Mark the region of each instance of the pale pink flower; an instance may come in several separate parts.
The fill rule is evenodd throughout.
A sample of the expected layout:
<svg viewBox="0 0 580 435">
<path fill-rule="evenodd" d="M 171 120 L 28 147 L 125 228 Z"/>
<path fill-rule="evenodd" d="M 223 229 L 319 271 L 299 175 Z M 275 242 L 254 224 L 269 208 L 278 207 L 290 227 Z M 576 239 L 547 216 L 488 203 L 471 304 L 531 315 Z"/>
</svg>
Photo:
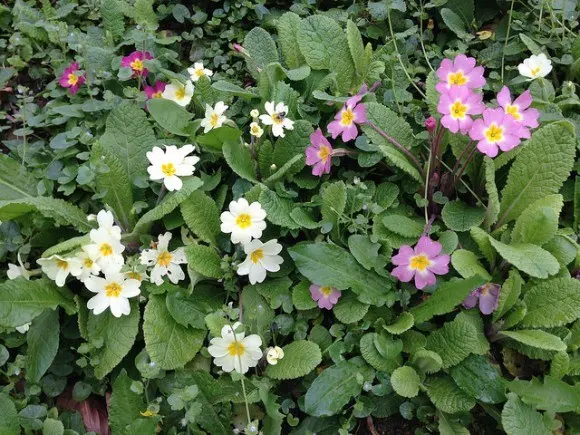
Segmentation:
<svg viewBox="0 0 580 435">
<path fill-rule="evenodd" d="M 474 115 L 481 114 L 485 108 L 485 106 L 482 101 L 482 95 L 474 93 L 468 88 L 464 86 L 453 86 L 448 92 L 441 94 L 437 109 L 443 116 L 441 120 L 441 124 L 453 133 L 461 132 L 461 134 L 466 134 L 471 127 L 473 121 L 470 115 Z"/>
<path fill-rule="evenodd" d="M 358 131 L 357 124 L 361 124 L 367 122 L 366 111 L 366 107 L 363 103 L 359 103 L 364 95 L 358 94 L 348 99 L 346 103 L 336 115 L 334 121 L 330 122 L 327 128 L 333 139 L 341 135 L 344 143 L 354 139 L 358 136 Z"/>
<path fill-rule="evenodd" d="M 445 59 L 441 62 L 440 66 L 436 72 L 439 82 L 436 86 L 438 93 L 444 93 L 449 90 L 452 86 L 458 86 L 465 87 L 472 89 L 483 87 L 487 81 L 483 78 L 484 68 L 480 66 L 476 66 L 476 61 L 473 57 L 468 57 L 463 54 L 459 54 L 453 60 Z"/>
<path fill-rule="evenodd" d="M 310 287 L 310 291 L 312 299 L 318 303 L 319 308 L 330 310 L 338 301 L 341 296 L 341 291 L 340 291 L 333 287 L 327 286 L 321 286 L 313 284 Z"/>
<path fill-rule="evenodd" d="M 510 114 L 505 113 L 504 109 L 500 108 L 493 109 L 489 108 L 483 112 L 483 119 L 477 119 L 473 124 L 469 132 L 469 136 L 474 140 L 478 141 L 477 147 L 479 151 L 493 158 L 498 155 L 498 149 L 504 151 L 508 151 L 516 147 L 520 142 L 520 127 Z"/>
<path fill-rule="evenodd" d="M 468 297 L 463 302 L 463 306 L 468 309 L 473 308 L 479 303 L 480 312 L 485 315 L 488 315 L 497 309 L 499 301 L 501 286 L 497 284 L 488 283 L 472 291 Z"/>
<path fill-rule="evenodd" d="M 330 173 L 331 163 L 331 158 L 333 154 L 333 149 L 330 143 L 324 136 L 320 128 L 319 128 L 310 135 L 310 139 L 311 145 L 305 149 L 306 159 L 306 163 L 308 166 L 312 166 L 312 174 L 316 176 L 321 176 Z"/>
<path fill-rule="evenodd" d="M 512 102 L 510 91 L 508 87 L 504 86 L 498 94 L 497 97 L 498 104 L 504 109 L 505 113 L 510 115 L 520 127 L 519 132 L 519 137 L 529 139 L 531 136 L 529 129 L 538 127 L 539 110 L 529 107 L 532 102 L 532 97 L 530 91 L 527 90 Z"/>
</svg>

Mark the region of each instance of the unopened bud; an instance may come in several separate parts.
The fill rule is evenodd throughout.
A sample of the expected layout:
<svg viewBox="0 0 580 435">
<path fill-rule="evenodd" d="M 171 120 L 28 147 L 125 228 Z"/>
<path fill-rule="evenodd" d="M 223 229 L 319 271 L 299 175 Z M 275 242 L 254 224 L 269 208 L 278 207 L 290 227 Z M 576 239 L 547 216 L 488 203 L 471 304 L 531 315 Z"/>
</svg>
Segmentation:
<svg viewBox="0 0 580 435">
<path fill-rule="evenodd" d="M 429 19 L 427 25 L 427 29 L 432 30 L 434 27 L 434 23 L 433 19 Z"/>
<path fill-rule="evenodd" d="M 432 116 L 431 116 L 425 120 L 425 125 L 426 129 L 430 132 L 432 132 L 436 129 L 437 125 L 437 123 L 436 119 Z"/>
<path fill-rule="evenodd" d="M 276 164 L 272 164 L 270 167 L 271 170 L 273 171 L 277 170 L 277 166 Z"/>
<path fill-rule="evenodd" d="M 247 55 L 247 53 L 243 46 L 237 43 L 233 43 L 233 47 L 236 51 L 245 55 Z"/>
</svg>

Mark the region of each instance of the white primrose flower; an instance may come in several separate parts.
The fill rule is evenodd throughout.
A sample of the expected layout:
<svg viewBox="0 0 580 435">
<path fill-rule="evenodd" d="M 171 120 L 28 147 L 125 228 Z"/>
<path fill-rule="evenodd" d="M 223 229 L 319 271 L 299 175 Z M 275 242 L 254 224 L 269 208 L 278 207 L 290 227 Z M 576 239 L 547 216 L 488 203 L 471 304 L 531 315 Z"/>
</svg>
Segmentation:
<svg viewBox="0 0 580 435">
<path fill-rule="evenodd" d="M 17 327 L 15 328 L 19 333 L 24 334 L 28 331 L 31 325 L 31 322 L 29 322 L 25 324 Z"/>
<path fill-rule="evenodd" d="M 221 337 L 216 337 L 211 340 L 208 349 L 209 354 L 214 357 L 214 364 L 222 368 L 223 371 L 228 372 L 235 371 L 242 374 L 246 373 L 250 367 L 255 367 L 262 356 L 262 352 L 260 348 L 262 341 L 259 335 L 253 334 L 246 337 L 244 332 L 236 333 L 235 331 L 241 324 L 237 321 L 233 326 L 225 325 L 221 331 Z"/>
<path fill-rule="evenodd" d="M 80 275 L 82 271 L 82 267 L 81 260 L 77 258 L 65 258 L 58 255 L 54 255 L 47 258 L 42 258 L 37 260 L 37 263 L 41 266 L 42 270 L 50 279 L 54 280 L 58 287 L 62 287 L 65 283 L 66 279 L 69 275 L 69 274 L 76 277 Z"/>
<path fill-rule="evenodd" d="M 185 107 L 190 103 L 193 96 L 194 91 L 194 87 L 193 83 L 189 79 L 185 84 L 185 85 L 174 79 L 171 83 L 167 84 L 162 94 L 162 98 L 167 99 L 173 101 L 179 105 Z"/>
<path fill-rule="evenodd" d="M 260 240 L 255 239 L 243 246 L 245 252 L 247 256 L 242 263 L 238 265 L 237 274 L 241 276 L 248 275 L 251 284 L 261 283 L 265 280 L 267 271 L 276 272 L 280 270 L 280 266 L 283 262 L 283 258 L 278 255 L 282 250 L 282 246 L 277 243 L 277 239 L 273 239 L 263 244 Z"/>
<path fill-rule="evenodd" d="M 99 275 L 101 269 L 97 262 L 99 256 L 99 252 L 94 249 L 87 250 L 86 247 L 82 247 L 80 251 L 76 253 L 76 257 L 81 260 L 81 265 L 82 269 L 81 274 L 77 277 L 82 283 L 88 278 L 93 275 Z"/>
<path fill-rule="evenodd" d="M 225 233 L 231 233 L 231 239 L 232 243 L 249 243 L 252 238 L 257 238 L 261 237 L 263 231 L 266 227 L 265 219 L 266 213 L 259 202 L 254 202 L 250 205 L 245 198 L 241 198 L 237 201 L 231 201 L 229 205 L 229 210 L 222 213 L 220 217 L 221 223 L 221 231 Z"/>
<path fill-rule="evenodd" d="M 551 61 L 543 52 L 538 55 L 532 55 L 528 58 L 518 65 L 518 70 L 521 75 L 528 78 L 528 81 L 541 77 L 544 77 L 549 74 L 552 69 Z"/>
<path fill-rule="evenodd" d="M 206 133 L 213 129 L 221 127 L 228 118 L 222 114 L 227 110 L 228 106 L 224 104 L 224 102 L 220 101 L 215 104 L 214 108 L 206 104 L 205 118 L 201 120 L 200 126 L 204 128 L 204 133 Z"/>
<path fill-rule="evenodd" d="M 90 299 L 87 303 L 87 308 L 94 311 L 92 312 L 96 315 L 100 314 L 109 308 L 115 317 L 119 317 L 130 314 L 130 306 L 128 298 L 134 297 L 140 294 L 140 281 L 126 278 L 123 273 L 117 272 L 115 273 L 105 274 L 105 278 L 93 276 L 86 279 L 84 283 L 88 290 L 97 294 Z"/>
<path fill-rule="evenodd" d="M 187 156 L 196 149 L 193 145 L 188 144 L 178 149 L 175 145 L 166 146 L 164 151 L 158 147 L 154 147 L 152 151 L 145 153 L 151 164 L 147 169 L 151 180 L 162 180 L 166 188 L 170 191 L 181 190 L 183 183 L 180 177 L 191 176 L 195 170 L 195 164 L 199 162 L 200 158 L 196 156 Z"/>
<path fill-rule="evenodd" d="M 250 112 L 250 116 L 254 119 L 258 118 L 260 114 L 258 110 L 256 109 L 252 109 Z"/>
<path fill-rule="evenodd" d="M 140 259 L 141 264 L 153 267 L 150 275 L 151 281 L 157 285 L 163 284 L 163 277 L 167 275 L 169 279 L 172 283 L 176 284 L 181 280 L 185 279 L 185 275 L 180 265 L 187 263 L 184 249 L 181 247 L 169 253 L 168 246 L 173 234 L 169 232 L 164 233 L 166 234 L 158 236 L 158 242 L 155 249 L 147 249 L 142 252 Z"/>
<path fill-rule="evenodd" d="M 8 265 L 7 275 L 8 279 L 13 280 L 21 276 L 25 278 L 26 280 L 30 280 L 30 277 L 39 273 L 39 271 L 35 270 L 29 271 L 26 267 L 21 258 L 20 253 L 18 253 L 17 256 L 18 262 L 19 264 L 17 265 L 10 263 Z"/>
<path fill-rule="evenodd" d="M 101 271 L 106 274 L 109 273 L 118 272 L 124 264 L 124 259 L 122 254 L 126 247 L 115 237 L 111 237 L 106 228 L 99 228 L 90 231 L 90 238 L 92 243 L 83 247 L 83 250 L 86 251 L 87 255 L 92 261 L 96 262 Z M 78 259 L 79 263 L 82 260 Z"/>
<path fill-rule="evenodd" d="M 190 77 L 193 82 L 197 82 L 201 77 L 205 76 L 209 78 L 213 75 L 213 71 L 209 69 L 205 68 L 202 62 L 196 62 L 193 67 L 188 68 L 187 70 L 190 75 Z"/>
<path fill-rule="evenodd" d="M 277 346 L 276 346 L 268 348 L 266 356 L 267 360 L 267 362 L 271 365 L 276 365 L 280 359 L 281 360 L 284 356 L 284 352 L 283 349 Z"/>
<path fill-rule="evenodd" d="M 289 109 L 282 101 L 276 105 L 274 101 L 265 103 L 265 107 L 267 114 L 260 115 L 259 118 L 264 125 L 272 125 L 272 132 L 275 137 L 285 137 L 284 129 L 293 130 L 294 126 L 293 127 L 294 122 L 286 117 Z"/>
<path fill-rule="evenodd" d="M 262 136 L 263 134 L 263 130 L 257 122 L 254 122 L 250 123 L 250 134 L 258 138 Z"/>
<path fill-rule="evenodd" d="M 102 210 L 97 214 L 96 218 L 99 228 L 104 230 L 108 233 L 110 237 L 119 240 L 121 239 L 121 228 L 115 224 L 114 219 L 112 212 L 106 210 Z"/>
</svg>

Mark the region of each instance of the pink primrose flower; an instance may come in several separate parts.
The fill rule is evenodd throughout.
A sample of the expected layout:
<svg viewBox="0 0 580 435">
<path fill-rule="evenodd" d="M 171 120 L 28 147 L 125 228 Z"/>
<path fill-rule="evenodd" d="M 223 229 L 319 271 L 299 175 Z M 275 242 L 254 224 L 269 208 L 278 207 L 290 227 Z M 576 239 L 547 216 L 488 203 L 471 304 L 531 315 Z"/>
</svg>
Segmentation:
<svg viewBox="0 0 580 435">
<path fill-rule="evenodd" d="M 482 101 L 482 95 L 474 93 L 468 88 L 464 86 L 452 86 L 447 93 L 443 93 L 440 97 L 437 109 L 443 116 L 441 120 L 442 125 L 448 129 L 453 133 L 461 132 L 461 134 L 466 134 L 472 126 L 473 121 L 470 115 L 476 115 L 480 114 L 484 111 L 485 107 Z"/>
<path fill-rule="evenodd" d="M 360 102 L 364 95 L 358 94 L 348 99 L 346 103 L 336 115 L 335 120 L 329 123 L 328 128 L 328 132 L 331 133 L 333 140 L 341 134 L 343 142 L 347 142 L 354 139 L 358 136 L 358 131 L 357 124 L 361 124 L 367 121 L 365 104 Z"/>
<path fill-rule="evenodd" d="M 488 283 L 472 291 L 468 297 L 463 302 L 463 306 L 468 309 L 473 308 L 479 303 L 480 312 L 485 315 L 488 315 L 497 309 L 500 295 L 501 286 L 497 284 Z"/>
<path fill-rule="evenodd" d="M 333 287 L 327 286 L 320 286 L 313 284 L 310 287 L 310 291 L 312 299 L 318 303 L 319 308 L 323 308 L 329 310 L 336 304 L 341 296 L 341 291 L 340 291 Z"/>
<path fill-rule="evenodd" d="M 310 139 L 311 145 L 305 149 L 306 159 L 306 164 L 312 167 L 312 174 L 316 176 L 321 176 L 330 173 L 331 163 L 331 158 L 333 154 L 333 148 L 329 142 L 324 136 L 320 128 L 319 128 L 310 135 Z"/>
<path fill-rule="evenodd" d="M 473 57 L 468 57 L 463 54 L 458 54 L 453 60 L 447 59 L 443 60 L 436 72 L 439 82 L 436 86 L 438 93 L 444 93 L 454 86 L 466 87 L 472 89 L 483 87 L 487 81 L 483 78 L 484 68 L 481 66 L 476 66 L 476 61 Z"/>
<path fill-rule="evenodd" d="M 70 95 L 73 95 L 77 92 L 80 85 L 84 84 L 86 79 L 84 75 L 80 75 L 76 73 L 79 69 L 78 63 L 74 62 L 65 68 L 59 80 L 59 84 L 65 88 L 69 88 Z"/>
<path fill-rule="evenodd" d="M 144 91 L 147 97 L 147 99 L 158 98 L 162 98 L 162 94 L 165 89 L 166 85 L 166 83 L 160 81 L 156 81 L 154 85 L 155 86 L 145 86 Z"/>
<path fill-rule="evenodd" d="M 507 113 L 501 108 L 492 109 L 488 108 L 483 113 L 483 119 L 479 119 L 475 120 L 469 132 L 469 136 L 474 140 L 478 141 L 477 147 L 479 151 L 493 158 L 498 155 L 498 149 L 504 151 L 508 151 L 516 147 L 520 142 L 520 127 L 511 115 Z"/>
<path fill-rule="evenodd" d="M 143 76 L 147 76 L 148 72 L 144 65 L 144 61 L 153 59 L 153 56 L 147 51 L 133 51 L 130 55 L 123 57 L 121 63 L 122 67 L 127 68 L 131 68 L 133 72 L 133 77 Z"/>
<path fill-rule="evenodd" d="M 529 139 L 531 136 L 529 129 L 538 127 L 539 123 L 538 124 L 539 113 L 537 109 L 531 108 L 532 98 L 530 91 L 527 90 L 512 102 L 511 95 L 508 87 L 504 86 L 498 94 L 497 97 L 498 104 L 504 109 L 505 113 L 510 115 L 520 127 L 519 132 L 519 137 L 522 138 Z"/>
</svg>

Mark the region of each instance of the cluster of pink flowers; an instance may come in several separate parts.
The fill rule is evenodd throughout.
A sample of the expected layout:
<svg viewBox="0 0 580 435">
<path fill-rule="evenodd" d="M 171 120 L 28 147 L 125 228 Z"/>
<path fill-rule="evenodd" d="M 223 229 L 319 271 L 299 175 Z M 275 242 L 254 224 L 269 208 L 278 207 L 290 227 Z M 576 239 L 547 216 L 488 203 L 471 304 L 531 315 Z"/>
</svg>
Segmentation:
<svg viewBox="0 0 580 435">
<path fill-rule="evenodd" d="M 347 100 L 345 104 L 335 116 L 334 120 L 328 124 L 327 129 L 329 134 L 335 139 L 340 135 L 344 143 L 358 138 L 358 129 L 357 125 L 362 124 L 367 122 L 366 111 L 366 107 L 361 101 L 364 95 L 368 91 L 366 85 L 363 85 L 361 91 Z M 311 144 L 306 150 L 306 164 L 312 167 L 312 174 L 316 176 L 321 176 L 330 173 L 331 163 L 331 158 L 347 154 L 346 149 L 334 149 L 319 127 L 315 132 L 310 135 L 310 140 Z"/>
<path fill-rule="evenodd" d="M 440 82 L 435 86 L 440 95 L 437 111 L 442 115 L 441 124 L 453 133 L 468 134 L 473 140 L 477 141 L 477 147 L 479 151 L 491 157 L 497 156 L 499 150 L 508 151 L 516 147 L 522 140 L 530 137 L 530 128 L 537 128 L 539 113 L 536 109 L 530 108 L 532 100 L 529 90 L 512 101 L 509 89 L 505 85 L 497 95 L 497 101 L 500 107 L 486 107 L 481 93 L 474 92 L 485 85 L 486 81 L 483 76 L 484 68 L 476 65 L 475 59 L 461 54 L 456 56 L 454 60 L 444 59 L 436 73 Z M 474 120 L 472 116 L 482 115 L 482 117 Z"/>
</svg>

